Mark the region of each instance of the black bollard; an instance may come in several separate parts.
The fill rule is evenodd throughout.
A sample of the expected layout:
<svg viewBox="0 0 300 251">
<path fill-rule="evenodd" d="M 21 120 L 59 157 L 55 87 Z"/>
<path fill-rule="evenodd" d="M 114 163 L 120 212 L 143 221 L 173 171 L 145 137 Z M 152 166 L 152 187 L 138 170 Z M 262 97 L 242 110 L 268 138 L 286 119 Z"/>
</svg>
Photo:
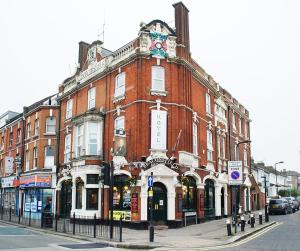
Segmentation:
<svg viewBox="0 0 300 251">
<path fill-rule="evenodd" d="M 75 235 L 75 211 L 73 214 L 73 235 Z"/>
<path fill-rule="evenodd" d="M 94 214 L 94 218 L 93 227 L 93 233 L 95 239 L 96 237 L 96 214 Z"/>
<path fill-rule="evenodd" d="M 57 232 L 58 228 L 58 214 L 55 214 L 55 232 Z"/>
<path fill-rule="evenodd" d="M 122 242 L 122 222 L 123 218 L 122 215 L 121 215 L 119 223 L 119 230 L 120 232 L 119 241 Z"/>
<path fill-rule="evenodd" d="M 228 219 L 226 220 L 227 232 L 228 236 L 231 236 L 232 235 L 231 228 L 231 224 L 230 219 Z"/>
<path fill-rule="evenodd" d="M 20 224 L 21 218 L 21 209 L 19 209 L 18 212 L 18 224 Z"/>
<path fill-rule="evenodd" d="M 12 210 L 12 208 L 10 206 L 9 213 L 9 222 L 11 222 Z"/>
<path fill-rule="evenodd" d="M 241 231 L 245 231 L 245 220 L 244 216 L 241 216 Z"/>
<path fill-rule="evenodd" d="M 259 224 L 262 225 L 262 220 L 263 222 L 262 217 L 262 212 L 259 212 Z"/>
<path fill-rule="evenodd" d="M 250 222 L 251 224 L 251 228 L 254 228 L 255 221 L 254 214 L 251 214 Z"/>
</svg>

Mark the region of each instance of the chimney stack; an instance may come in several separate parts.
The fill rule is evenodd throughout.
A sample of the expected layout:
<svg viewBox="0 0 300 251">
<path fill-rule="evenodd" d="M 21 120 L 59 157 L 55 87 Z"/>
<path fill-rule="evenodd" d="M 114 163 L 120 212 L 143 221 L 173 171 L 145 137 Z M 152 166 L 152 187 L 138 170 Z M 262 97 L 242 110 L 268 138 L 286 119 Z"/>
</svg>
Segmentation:
<svg viewBox="0 0 300 251">
<path fill-rule="evenodd" d="M 79 52 L 78 61 L 80 70 L 82 70 L 83 67 L 86 61 L 87 57 L 88 50 L 89 44 L 85 42 L 81 41 L 80 43 L 79 41 Z"/>
<path fill-rule="evenodd" d="M 185 5 L 181 2 L 179 2 L 172 5 L 175 9 L 175 23 L 177 39 L 177 44 L 180 50 L 178 51 L 180 52 L 178 56 L 183 56 L 181 57 L 189 58 L 190 56 L 190 49 L 189 28 L 189 11 Z"/>
</svg>

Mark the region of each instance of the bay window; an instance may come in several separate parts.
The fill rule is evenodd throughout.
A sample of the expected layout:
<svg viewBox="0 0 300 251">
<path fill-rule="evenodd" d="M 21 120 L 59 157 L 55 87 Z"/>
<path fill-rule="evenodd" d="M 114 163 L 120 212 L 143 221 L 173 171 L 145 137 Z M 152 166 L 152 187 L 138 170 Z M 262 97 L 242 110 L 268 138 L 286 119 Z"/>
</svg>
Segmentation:
<svg viewBox="0 0 300 251">
<path fill-rule="evenodd" d="M 98 210 L 98 193 L 99 189 L 97 188 L 87 188 L 86 191 L 86 209 L 89 210 Z"/>
</svg>

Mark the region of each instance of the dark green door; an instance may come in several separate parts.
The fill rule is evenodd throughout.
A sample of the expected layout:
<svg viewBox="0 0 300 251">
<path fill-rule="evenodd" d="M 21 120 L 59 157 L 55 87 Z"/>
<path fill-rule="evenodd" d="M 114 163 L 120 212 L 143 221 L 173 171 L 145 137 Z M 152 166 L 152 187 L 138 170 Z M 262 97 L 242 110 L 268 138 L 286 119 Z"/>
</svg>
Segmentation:
<svg viewBox="0 0 300 251">
<path fill-rule="evenodd" d="M 205 206 L 204 210 L 205 216 L 207 219 L 213 219 L 215 216 L 215 195 L 214 182 L 211 180 L 206 180 L 205 185 Z"/>
<path fill-rule="evenodd" d="M 165 224 L 167 220 L 167 191 L 165 187 L 162 183 L 157 183 L 154 183 L 153 190 L 153 219 L 154 223 L 159 224 Z M 148 219 L 150 215 L 150 211 L 148 211 Z M 148 208 L 150 209 L 150 205 Z"/>
<path fill-rule="evenodd" d="M 72 184 L 71 180 L 67 180 L 62 183 L 61 191 L 60 208 L 60 217 L 65 218 L 70 218 L 70 214 L 72 205 Z"/>
</svg>

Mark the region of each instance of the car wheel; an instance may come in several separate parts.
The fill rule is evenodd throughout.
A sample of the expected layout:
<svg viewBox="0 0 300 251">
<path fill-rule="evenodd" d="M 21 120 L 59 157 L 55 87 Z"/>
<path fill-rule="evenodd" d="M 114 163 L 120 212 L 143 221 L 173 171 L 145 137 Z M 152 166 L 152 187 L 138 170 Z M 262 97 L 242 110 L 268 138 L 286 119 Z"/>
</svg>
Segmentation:
<svg viewBox="0 0 300 251">
<path fill-rule="evenodd" d="M 284 215 L 288 214 L 287 213 L 287 209 L 284 210 Z"/>
<path fill-rule="evenodd" d="M 294 209 L 292 209 L 292 211 L 294 214 L 296 210 Z"/>
</svg>

